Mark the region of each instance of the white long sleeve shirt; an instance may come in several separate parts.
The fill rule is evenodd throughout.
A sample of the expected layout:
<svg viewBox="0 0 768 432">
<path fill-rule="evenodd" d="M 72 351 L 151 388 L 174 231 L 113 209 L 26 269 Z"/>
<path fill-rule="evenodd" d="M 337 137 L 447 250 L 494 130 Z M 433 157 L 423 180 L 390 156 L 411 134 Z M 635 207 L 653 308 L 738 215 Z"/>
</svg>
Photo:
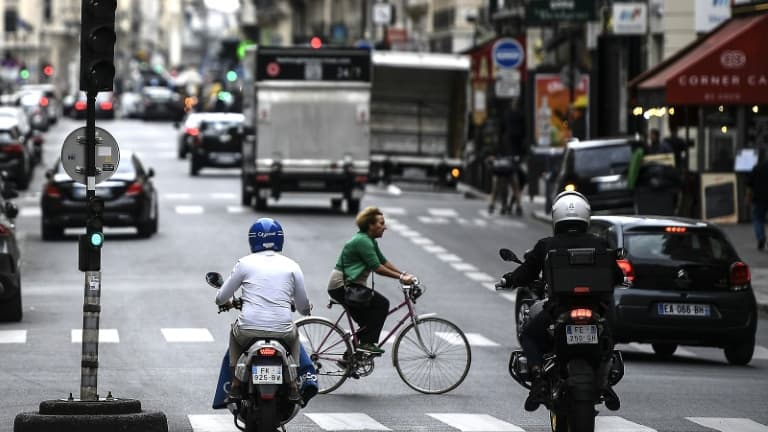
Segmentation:
<svg viewBox="0 0 768 432">
<path fill-rule="evenodd" d="M 295 302 L 296 310 L 303 315 L 309 315 L 310 307 L 305 288 L 303 272 L 295 261 L 279 253 L 268 250 L 250 254 L 238 260 L 229 276 L 217 293 L 216 302 L 219 306 L 230 300 L 237 289 L 242 287 L 243 308 L 238 320 L 240 328 L 266 331 L 285 332 L 290 331 L 294 326 L 292 318 L 291 301 Z"/>
</svg>

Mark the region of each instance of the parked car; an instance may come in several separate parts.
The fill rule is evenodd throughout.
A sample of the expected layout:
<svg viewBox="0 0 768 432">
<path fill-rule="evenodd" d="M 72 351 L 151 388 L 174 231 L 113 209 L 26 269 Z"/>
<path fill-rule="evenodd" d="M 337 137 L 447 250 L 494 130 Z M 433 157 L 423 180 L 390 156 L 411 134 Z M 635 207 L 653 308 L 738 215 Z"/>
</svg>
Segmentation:
<svg viewBox="0 0 768 432">
<path fill-rule="evenodd" d="M 627 176 L 632 153 L 632 145 L 635 138 L 618 138 L 567 142 L 560 171 L 555 180 L 552 198 L 564 190 L 569 189 L 575 190 L 586 196 L 593 210 L 600 210 L 634 208 L 634 191 L 627 186 Z"/>
<path fill-rule="evenodd" d="M 142 100 L 141 115 L 144 120 L 165 120 L 180 121 L 184 115 L 184 107 L 183 102 L 179 94 L 166 87 L 156 86 L 147 86 L 142 89 Z"/>
<path fill-rule="evenodd" d="M 42 95 L 42 104 L 47 111 L 47 116 L 50 124 L 55 124 L 58 120 L 62 111 L 60 95 L 54 84 L 46 83 L 41 84 L 26 84 L 21 86 L 20 89 L 23 92 L 40 92 Z"/>
<path fill-rule="evenodd" d="M 142 103 L 142 98 L 140 94 L 135 92 L 123 92 L 120 96 L 120 117 L 125 118 L 140 118 L 142 111 L 141 105 Z"/>
<path fill-rule="evenodd" d="M 19 264 L 21 262 L 20 251 L 16 237 L 15 226 L 15 219 L 18 213 L 18 208 L 9 200 L 16 198 L 18 194 L 11 184 L 7 182 L 0 175 L 0 321 L 21 321 L 23 313 L 22 308 L 21 279 Z"/>
<path fill-rule="evenodd" d="M 33 165 L 33 156 L 22 135 L 17 125 L 16 120 L 0 118 L 0 170 L 7 172 L 7 179 L 15 183 L 16 188 L 23 190 L 27 189 L 32 177 Z"/>
<path fill-rule="evenodd" d="M 103 198 L 105 203 L 103 215 L 103 223 L 105 227 L 118 227 L 133 226 L 137 228 L 137 232 L 140 237 L 148 237 L 158 231 L 158 194 L 152 181 L 154 170 L 143 165 L 136 154 L 123 151 L 117 172 L 110 178 L 96 185 L 96 196 Z M 41 200 L 42 215 L 41 220 L 42 240 L 54 240 L 63 237 L 65 228 L 76 227 L 85 227 L 86 217 L 86 189 L 84 185 L 74 182 L 64 169 L 58 160 L 54 167 L 46 173 L 47 180 L 44 184 Z"/>
<path fill-rule="evenodd" d="M 50 122 L 49 113 L 47 109 L 47 102 L 41 92 L 35 91 L 28 91 L 26 92 L 19 92 L 15 95 L 16 99 L 15 105 L 22 107 L 27 115 L 29 122 L 33 129 L 45 132 L 49 130 Z"/>
<path fill-rule="evenodd" d="M 95 101 L 95 114 L 96 118 L 109 119 L 115 119 L 115 101 L 113 92 L 98 92 Z M 81 91 L 78 95 L 78 99 L 74 102 L 72 113 L 74 118 L 81 119 L 85 119 L 87 112 L 87 97 L 86 92 Z"/>
<path fill-rule="evenodd" d="M 714 224 L 694 219 L 652 216 L 606 216 L 592 216 L 590 230 L 624 252 L 625 258 L 620 263 L 632 286 L 615 290 L 615 338 L 620 343 L 636 342 L 651 343 L 656 354 L 663 358 L 671 357 L 679 345 L 693 345 L 723 348 L 727 361 L 733 364 L 744 365 L 750 362 L 754 352 L 757 321 L 757 306 L 752 287 L 749 267 L 743 262 L 723 232 Z"/>
<path fill-rule="evenodd" d="M 33 156 L 33 163 L 39 163 L 42 155 L 42 145 L 43 141 L 42 136 L 38 131 L 34 131 L 29 123 L 27 116 L 23 109 L 15 106 L 0 106 L 0 118 L 4 119 L 8 119 L 15 123 L 23 137 L 24 145 L 28 147 Z"/>
<path fill-rule="evenodd" d="M 192 146 L 189 150 L 190 154 L 190 174 L 195 177 L 202 168 L 207 166 L 222 167 L 240 167 L 242 162 L 242 140 L 244 136 L 244 115 L 236 113 L 215 113 L 220 115 L 209 117 L 203 117 L 198 127 L 198 135 L 192 142 Z"/>
<path fill-rule="evenodd" d="M 175 126 L 180 129 L 178 140 L 178 157 L 183 160 L 191 149 L 198 144 L 201 138 L 200 131 L 200 125 L 203 120 L 211 121 L 221 120 L 226 121 L 230 120 L 235 121 L 243 121 L 244 117 L 240 114 L 235 113 L 215 112 L 189 112 L 180 128 L 178 122 Z"/>
</svg>

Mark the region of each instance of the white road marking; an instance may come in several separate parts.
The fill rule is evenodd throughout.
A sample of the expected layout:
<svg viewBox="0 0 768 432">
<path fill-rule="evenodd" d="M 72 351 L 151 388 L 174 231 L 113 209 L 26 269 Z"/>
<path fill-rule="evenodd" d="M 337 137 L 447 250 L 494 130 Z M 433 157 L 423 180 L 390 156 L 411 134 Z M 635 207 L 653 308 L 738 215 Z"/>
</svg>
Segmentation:
<svg viewBox="0 0 768 432">
<path fill-rule="evenodd" d="M 402 192 L 400 188 L 395 185 L 390 184 L 387 188 L 387 192 L 392 195 L 398 196 L 402 194 Z"/>
<path fill-rule="evenodd" d="M 118 329 L 99 329 L 98 340 L 98 344 L 105 343 L 120 343 Z M 71 343 L 81 343 L 83 333 L 82 329 L 71 329 Z"/>
<path fill-rule="evenodd" d="M 176 205 L 175 210 L 177 214 L 202 214 L 204 211 L 203 206 L 197 205 L 193 205 L 191 206 L 177 206 Z"/>
<path fill-rule="evenodd" d="M 761 346 L 756 346 L 755 349 L 753 356 L 753 359 L 759 359 L 764 360 L 768 359 L 768 348 Z"/>
<path fill-rule="evenodd" d="M 471 279 L 478 282 L 488 282 L 494 281 L 498 280 L 494 277 L 486 273 L 482 272 L 466 272 L 465 275 L 466 276 Z"/>
<path fill-rule="evenodd" d="M 440 224 L 444 225 L 449 223 L 449 220 L 445 218 L 441 217 L 419 216 L 418 219 L 421 222 L 427 224 Z"/>
<path fill-rule="evenodd" d="M 205 328 L 162 328 L 161 331 L 167 342 L 213 342 L 214 339 L 211 333 Z"/>
<path fill-rule="evenodd" d="M 515 220 L 505 218 L 503 219 L 495 219 L 494 218 L 493 223 L 506 227 L 510 227 L 514 228 L 523 229 L 527 228 L 527 225 L 525 223 Z"/>
<path fill-rule="evenodd" d="M 471 264 L 464 262 L 454 262 L 450 264 L 453 268 L 459 271 L 466 272 L 476 272 L 478 268 Z"/>
<path fill-rule="evenodd" d="M 492 347 L 499 346 L 499 344 L 489 339 L 478 333 L 465 333 L 465 337 L 466 336 L 470 345 L 474 347 Z"/>
<path fill-rule="evenodd" d="M 712 429 L 723 432 L 768 432 L 768 426 L 756 422 L 750 419 L 742 418 L 729 418 L 707 417 L 686 417 L 687 420 Z"/>
<path fill-rule="evenodd" d="M 431 245 L 434 243 L 431 239 L 424 237 L 412 237 L 414 238 L 410 238 L 411 242 L 418 245 Z"/>
<path fill-rule="evenodd" d="M 164 199 L 175 200 L 186 200 L 191 199 L 191 194 L 189 193 L 167 193 L 162 195 Z"/>
<path fill-rule="evenodd" d="M 231 193 L 212 193 L 211 196 L 213 199 L 230 200 L 236 200 L 238 196 L 234 193 L 229 192 Z"/>
<path fill-rule="evenodd" d="M 447 253 L 447 251 L 444 247 L 437 245 L 426 245 L 422 247 L 427 251 L 427 252 L 435 254 L 443 254 Z"/>
<path fill-rule="evenodd" d="M 516 297 L 514 294 L 506 293 L 500 293 L 501 296 L 514 304 L 516 303 Z"/>
<path fill-rule="evenodd" d="M 231 206 L 227 206 L 227 212 L 229 213 L 236 214 L 243 213 L 246 211 L 246 207 L 230 205 Z"/>
<path fill-rule="evenodd" d="M 324 430 L 375 430 L 386 431 L 391 430 L 364 413 L 305 413 L 304 415 L 309 418 L 321 428 Z"/>
<path fill-rule="evenodd" d="M 604 416 L 600 415 L 595 418 L 595 430 L 602 432 L 654 432 L 657 430 L 630 421 L 618 416 Z"/>
<path fill-rule="evenodd" d="M 474 220 L 474 224 L 481 227 L 485 227 L 489 224 L 488 223 L 486 220 L 478 218 L 475 218 Z"/>
<path fill-rule="evenodd" d="M 404 215 L 406 214 L 406 210 L 404 208 L 398 207 L 383 207 L 379 209 L 385 214 L 383 215 Z"/>
<path fill-rule="evenodd" d="M 27 339 L 27 330 L 0 330 L 0 344 L 15 343 L 26 343 Z"/>
<path fill-rule="evenodd" d="M 447 262 L 458 262 L 462 261 L 462 259 L 456 255 L 448 253 L 449 254 L 439 254 L 437 257 L 441 260 Z"/>
<path fill-rule="evenodd" d="M 414 230 L 407 229 L 405 230 L 401 230 L 400 233 L 402 236 L 407 237 L 421 237 L 421 234 L 418 232 Z"/>
<path fill-rule="evenodd" d="M 41 208 L 39 207 L 23 207 L 20 209 L 19 216 L 22 217 L 37 217 L 41 216 Z"/>
<path fill-rule="evenodd" d="M 438 217 L 442 217 L 453 218 L 458 217 L 458 213 L 453 209 L 439 208 L 431 208 L 427 209 L 428 213 L 433 216 Z"/>
<path fill-rule="evenodd" d="M 230 431 L 235 432 L 239 430 L 233 425 L 233 415 L 229 414 L 201 415 L 188 415 L 189 422 L 194 432 L 226 432 Z"/>
<path fill-rule="evenodd" d="M 461 431 L 470 432 L 524 432 L 524 430 L 510 423 L 505 422 L 501 420 L 486 414 L 443 413 L 426 413 L 437 420 Z"/>
</svg>

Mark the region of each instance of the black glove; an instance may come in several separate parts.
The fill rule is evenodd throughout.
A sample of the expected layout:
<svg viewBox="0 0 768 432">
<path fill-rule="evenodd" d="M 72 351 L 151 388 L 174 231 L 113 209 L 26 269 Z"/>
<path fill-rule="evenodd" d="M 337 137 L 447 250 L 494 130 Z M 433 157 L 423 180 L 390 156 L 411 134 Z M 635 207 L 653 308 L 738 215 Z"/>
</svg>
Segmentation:
<svg viewBox="0 0 768 432">
<path fill-rule="evenodd" d="M 514 286 L 513 272 L 508 272 L 503 275 L 502 278 L 505 282 L 505 286 L 506 288 L 510 288 Z"/>
</svg>

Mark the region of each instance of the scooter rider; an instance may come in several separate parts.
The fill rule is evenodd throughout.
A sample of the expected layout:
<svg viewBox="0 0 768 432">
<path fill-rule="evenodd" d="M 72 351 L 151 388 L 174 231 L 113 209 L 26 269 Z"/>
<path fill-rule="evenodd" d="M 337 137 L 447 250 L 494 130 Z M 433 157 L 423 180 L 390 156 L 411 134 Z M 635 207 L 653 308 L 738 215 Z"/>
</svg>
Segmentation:
<svg viewBox="0 0 768 432">
<path fill-rule="evenodd" d="M 524 261 L 515 271 L 505 274 L 503 278 L 507 287 L 526 286 L 538 278 L 543 269 L 548 251 L 555 249 L 582 248 L 593 248 L 599 251 L 609 249 L 609 244 L 604 240 L 587 232 L 590 224 L 591 208 L 586 198 L 580 193 L 573 191 L 564 191 L 556 197 L 552 206 L 552 219 L 554 235 L 539 240 L 532 250 L 527 251 L 524 256 Z M 547 400 L 546 395 L 547 391 L 546 384 L 541 378 L 541 370 L 543 359 L 543 353 L 546 349 L 549 338 L 548 329 L 554 320 L 553 311 L 557 305 L 552 301 L 545 299 L 542 304 L 543 308 L 531 307 L 542 310 L 530 319 L 522 331 L 520 342 L 528 362 L 528 366 L 533 383 L 529 394 L 525 402 L 525 410 L 534 412 L 541 403 Z M 625 276 L 617 264 L 615 270 L 615 285 L 623 282 Z M 612 298 L 607 300 L 609 312 L 607 329 L 611 327 L 611 310 L 613 303 Z M 610 397 L 616 396 L 615 402 L 618 406 L 618 398 L 612 390 L 607 389 Z"/>
<path fill-rule="evenodd" d="M 292 303 L 295 303 L 296 310 L 303 315 L 309 315 L 311 307 L 305 289 L 303 272 L 296 262 L 281 254 L 284 241 L 284 231 L 278 222 L 270 218 L 260 218 L 250 227 L 248 235 L 251 253 L 238 260 L 229 276 L 218 291 L 216 297 L 216 304 L 221 305 L 227 303 L 238 288 L 242 288 L 242 311 L 231 327 L 229 346 L 230 368 L 232 372 L 231 399 L 240 398 L 240 382 L 235 375 L 234 370 L 238 359 L 254 338 L 271 338 L 283 340 L 289 346 L 293 360 L 298 364 L 300 356 L 300 343 L 296 327 L 292 319 Z M 292 380 L 290 400 L 300 400 L 296 380 Z"/>
</svg>

